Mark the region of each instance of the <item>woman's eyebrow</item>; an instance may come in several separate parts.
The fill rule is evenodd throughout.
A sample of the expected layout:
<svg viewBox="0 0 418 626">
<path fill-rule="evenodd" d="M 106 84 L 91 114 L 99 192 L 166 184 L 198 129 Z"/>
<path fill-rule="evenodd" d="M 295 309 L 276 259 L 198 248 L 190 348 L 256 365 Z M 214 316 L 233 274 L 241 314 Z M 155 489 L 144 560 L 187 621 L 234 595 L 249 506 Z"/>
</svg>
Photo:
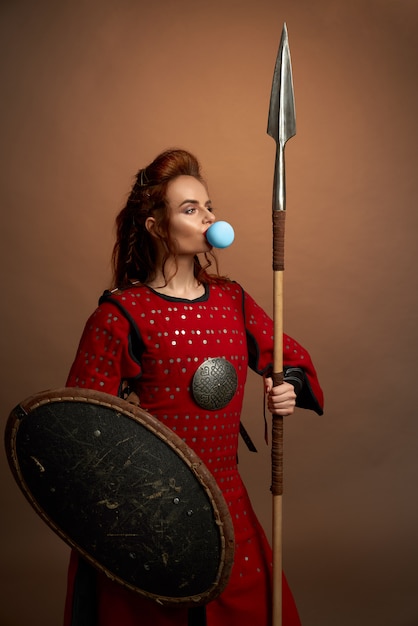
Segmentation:
<svg viewBox="0 0 418 626">
<path fill-rule="evenodd" d="M 179 207 L 184 206 L 182 205 L 190 203 L 195 205 L 199 204 L 198 200 L 190 199 L 186 199 L 180 203 Z M 209 206 L 212 204 L 210 199 L 206 201 L 204 206 Z"/>
</svg>

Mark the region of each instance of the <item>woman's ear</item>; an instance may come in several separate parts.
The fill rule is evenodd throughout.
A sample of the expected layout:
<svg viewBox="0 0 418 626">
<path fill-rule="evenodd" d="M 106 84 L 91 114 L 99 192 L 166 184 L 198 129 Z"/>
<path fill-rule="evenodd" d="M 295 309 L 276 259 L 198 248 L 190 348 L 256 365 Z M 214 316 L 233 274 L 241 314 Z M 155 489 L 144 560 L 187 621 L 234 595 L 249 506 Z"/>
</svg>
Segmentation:
<svg viewBox="0 0 418 626">
<path fill-rule="evenodd" d="M 158 238 L 157 228 L 156 223 L 156 221 L 154 217 L 148 217 L 145 222 L 145 226 L 147 230 L 153 237 Z"/>
</svg>

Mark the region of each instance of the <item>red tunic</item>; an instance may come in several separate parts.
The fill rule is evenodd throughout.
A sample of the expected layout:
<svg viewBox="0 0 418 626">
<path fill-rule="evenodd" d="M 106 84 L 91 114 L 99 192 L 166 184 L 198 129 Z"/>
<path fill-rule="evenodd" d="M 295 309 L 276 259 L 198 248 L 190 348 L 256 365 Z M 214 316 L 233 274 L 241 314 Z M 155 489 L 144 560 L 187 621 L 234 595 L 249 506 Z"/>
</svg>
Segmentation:
<svg viewBox="0 0 418 626">
<path fill-rule="evenodd" d="M 212 284 L 206 287 L 204 296 L 192 301 L 168 297 L 141 285 L 113 293 L 106 292 L 99 305 L 87 323 L 66 385 L 94 389 L 117 395 L 120 391 L 121 380 L 128 379 L 140 397 L 141 406 L 173 430 L 198 454 L 211 471 L 225 498 L 233 520 L 236 545 L 231 577 L 224 592 L 207 606 L 207 626 L 269 626 L 271 622 L 271 549 L 253 510 L 237 468 L 237 453 L 240 418 L 248 366 L 260 374 L 270 374 L 272 365 L 273 333 L 271 320 L 255 302 L 237 283 L 227 282 L 218 285 Z M 98 573 L 97 580 L 99 626 L 187 626 L 187 608 L 164 608 L 127 590 Z M 238 383 L 236 392 L 230 402 L 219 410 L 203 409 L 195 402 L 191 388 L 193 373 L 207 358 L 225 357 L 236 369 Z M 305 388 L 298 400 L 299 405 L 322 413 L 322 394 L 310 356 L 296 341 L 284 335 L 284 365 L 302 367 L 305 373 Z M 283 592 L 283 626 L 297 626 L 300 622 L 293 598 L 284 579 Z M 70 566 L 65 626 L 71 625 L 73 587 L 78 558 L 73 554 Z"/>
</svg>

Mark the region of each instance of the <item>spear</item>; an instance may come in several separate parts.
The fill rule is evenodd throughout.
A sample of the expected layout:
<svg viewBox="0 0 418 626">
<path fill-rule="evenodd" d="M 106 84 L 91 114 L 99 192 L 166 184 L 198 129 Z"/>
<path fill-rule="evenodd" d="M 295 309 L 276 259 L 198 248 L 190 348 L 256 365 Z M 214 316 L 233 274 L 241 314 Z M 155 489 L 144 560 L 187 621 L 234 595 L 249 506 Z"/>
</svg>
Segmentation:
<svg viewBox="0 0 418 626">
<path fill-rule="evenodd" d="M 292 71 L 286 23 L 284 24 L 273 77 L 267 132 L 276 142 L 276 154 L 273 191 L 272 211 L 273 231 L 273 300 L 274 342 L 273 385 L 276 386 L 283 383 L 283 287 L 285 214 L 286 204 L 285 167 L 284 151 L 286 142 L 296 134 L 296 126 Z M 272 467 L 273 531 L 272 541 L 273 557 L 273 593 L 272 622 L 273 626 L 281 626 L 282 622 L 282 504 L 283 482 L 283 417 L 272 415 Z"/>
</svg>

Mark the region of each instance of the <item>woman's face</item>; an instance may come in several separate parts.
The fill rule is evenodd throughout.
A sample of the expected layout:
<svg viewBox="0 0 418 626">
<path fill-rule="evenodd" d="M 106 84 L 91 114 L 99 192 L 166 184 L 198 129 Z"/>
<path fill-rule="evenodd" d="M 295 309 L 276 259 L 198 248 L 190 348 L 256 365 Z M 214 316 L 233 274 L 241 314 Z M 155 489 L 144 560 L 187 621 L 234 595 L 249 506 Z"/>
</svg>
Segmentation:
<svg viewBox="0 0 418 626">
<path fill-rule="evenodd" d="M 205 186 L 195 178 L 191 176 L 181 175 L 170 182 L 167 188 L 166 199 L 168 207 L 170 236 L 175 246 L 177 255 L 193 255 L 208 251 L 212 248 L 207 241 L 205 235 L 206 231 L 215 220 L 210 200 Z"/>
</svg>

